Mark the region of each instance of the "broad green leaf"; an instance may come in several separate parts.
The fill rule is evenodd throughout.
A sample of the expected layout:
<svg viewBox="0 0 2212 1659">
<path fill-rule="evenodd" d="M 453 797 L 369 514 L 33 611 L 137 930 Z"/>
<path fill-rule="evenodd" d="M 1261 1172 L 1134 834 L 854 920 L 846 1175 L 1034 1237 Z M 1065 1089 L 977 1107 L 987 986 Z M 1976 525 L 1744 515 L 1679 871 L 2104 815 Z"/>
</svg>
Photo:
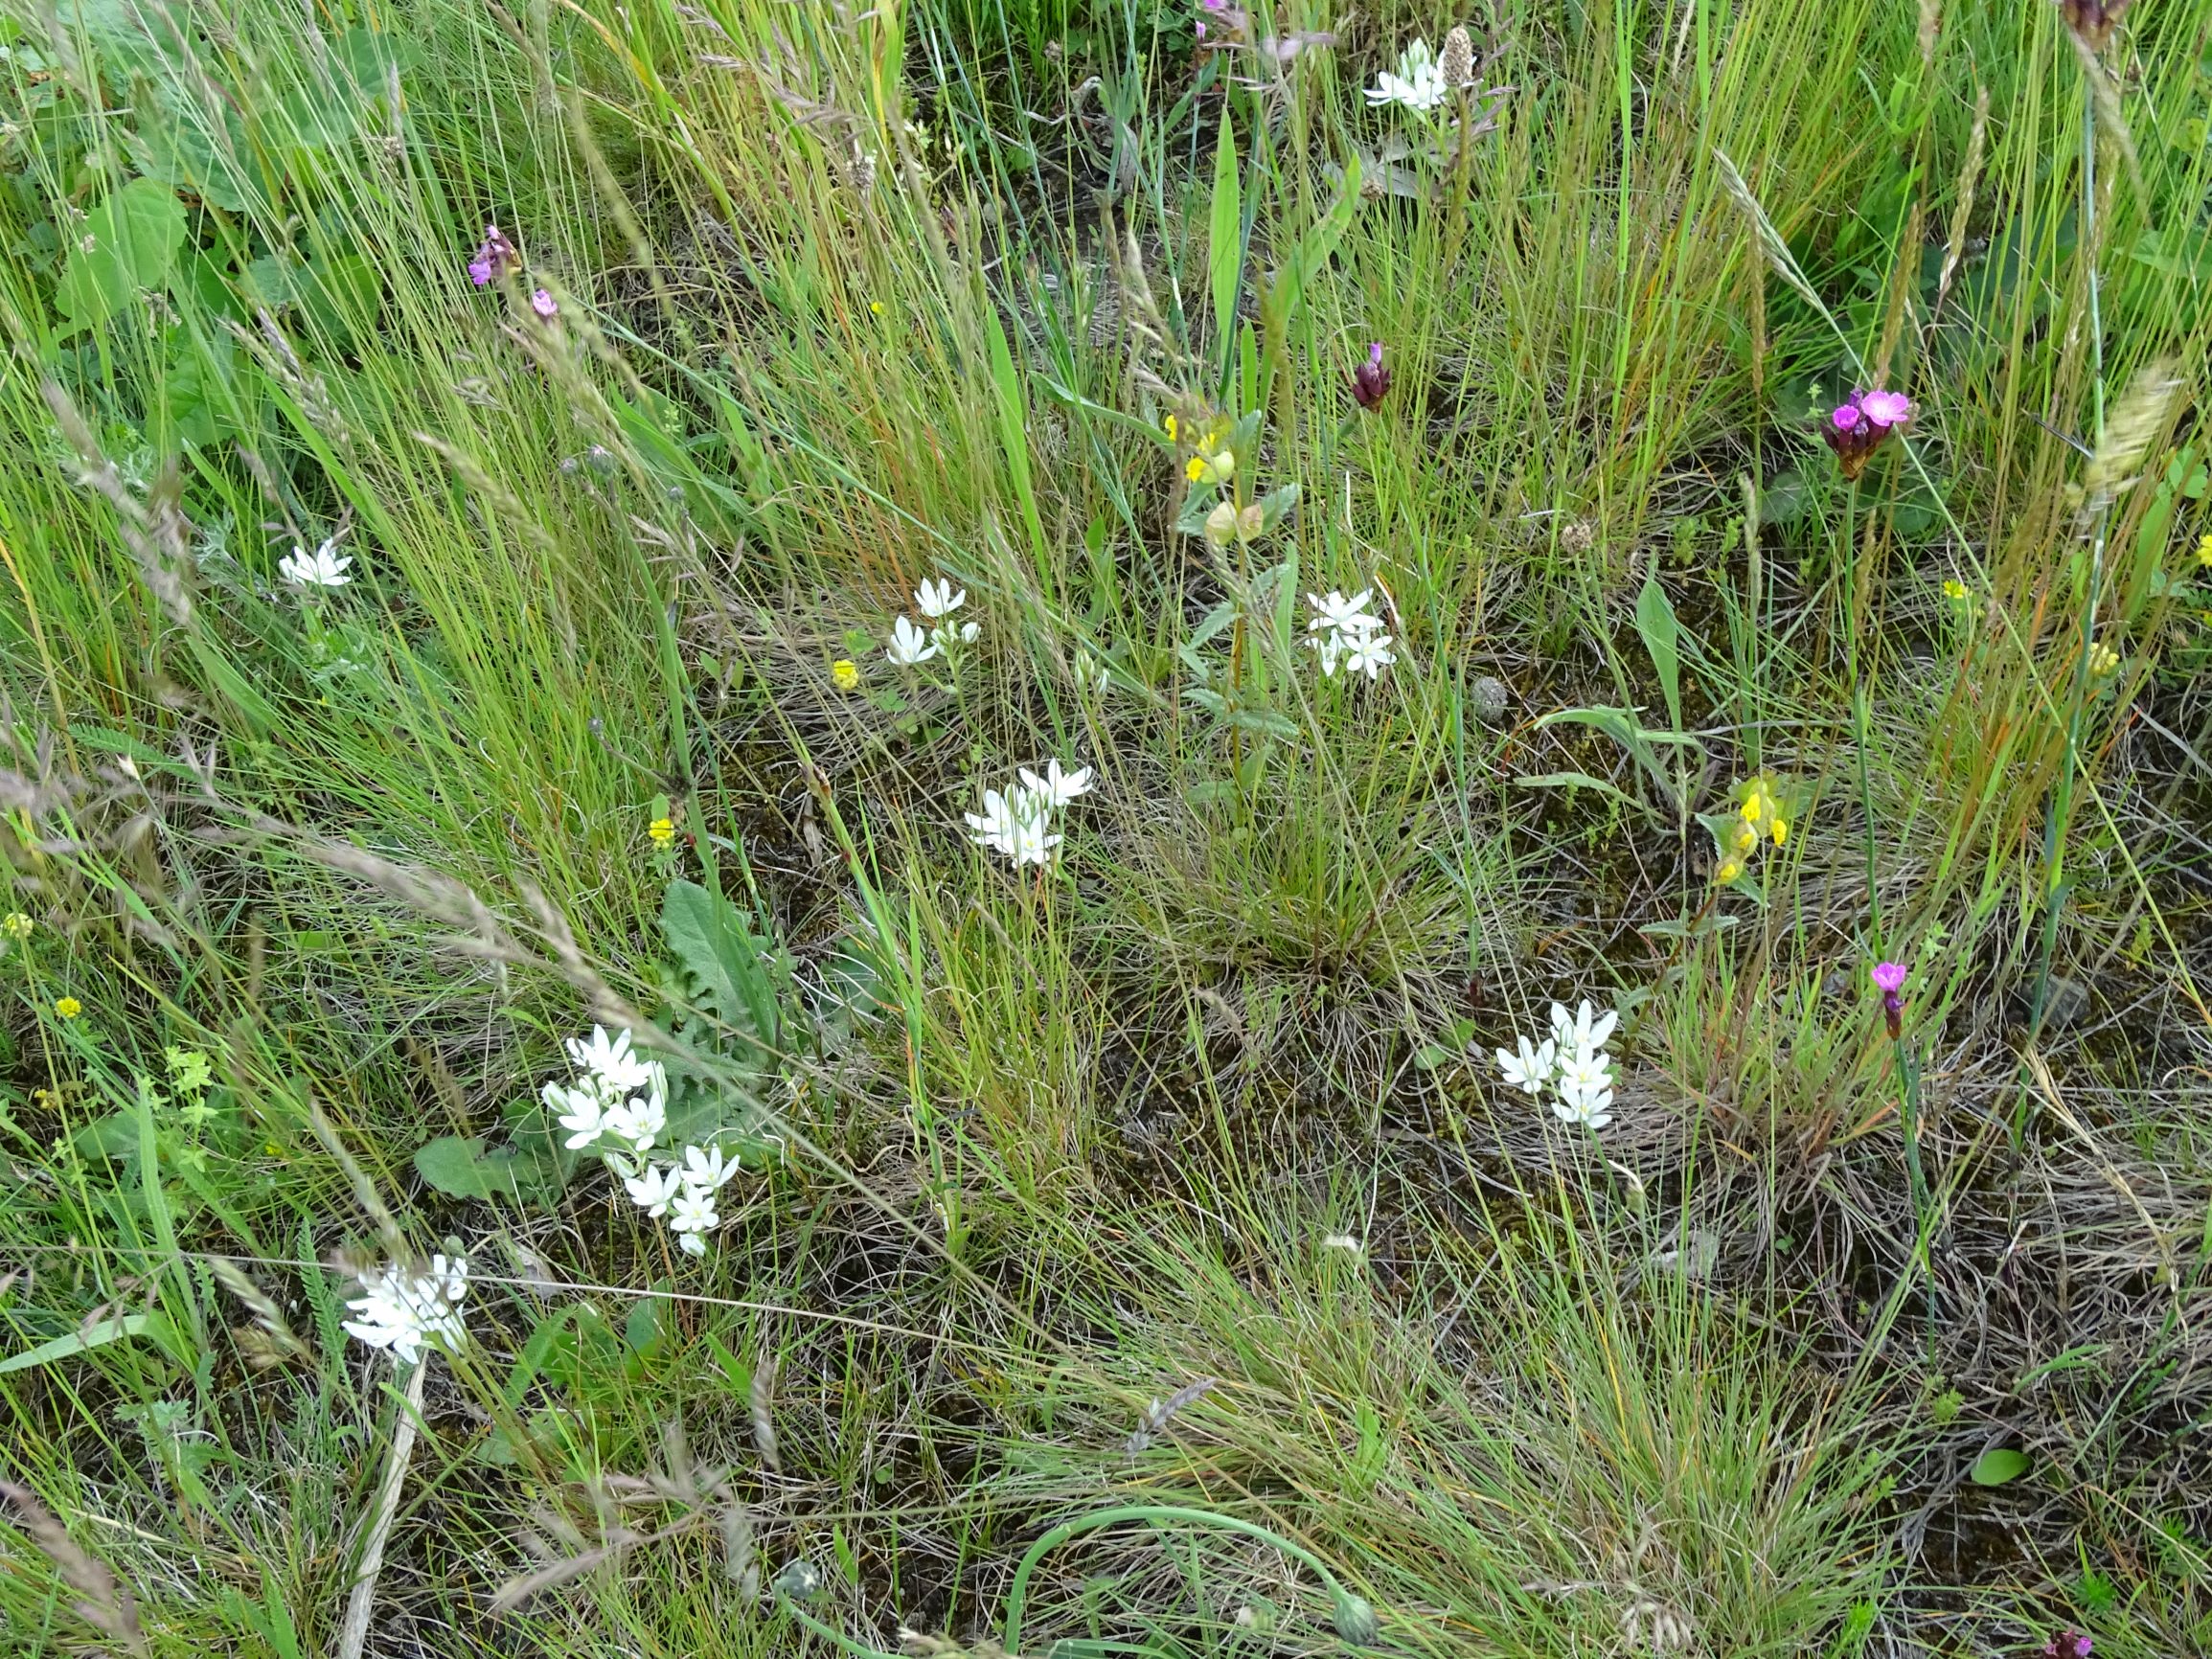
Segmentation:
<svg viewBox="0 0 2212 1659">
<path fill-rule="evenodd" d="M 544 1147 L 509 1146 L 490 1150 L 482 1137 L 444 1136 L 428 1142 L 415 1153 L 415 1168 L 423 1180 L 437 1191 L 455 1196 L 543 1203 L 558 1195 L 566 1181 L 562 1161 Z"/>
<path fill-rule="evenodd" d="M 1671 603 L 1655 576 L 1648 574 L 1638 598 L 1635 613 L 1636 625 L 1657 674 L 1668 708 L 1672 729 L 1678 733 L 1682 725 L 1679 679 L 1679 625 Z"/>
<path fill-rule="evenodd" d="M 76 240 L 57 289 L 56 306 L 76 329 L 94 327 L 137 303 L 142 290 L 163 286 L 183 242 L 187 227 L 185 209 L 167 185 L 144 177 L 133 180 L 108 195 L 75 232 Z"/>
<path fill-rule="evenodd" d="M 1983 1487 L 1995 1487 L 2008 1484 L 2029 1469 L 2031 1461 L 2025 1452 L 2013 1448 L 1991 1448 L 1979 1456 L 1969 1471 L 1969 1479 Z"/>
<path fill-rule="evenodd" d="M 661 924 L 668 948 L 690 982 L 692 1002 L 751 1045 L 755 1057 L 771 1058 L 780 1045 L 780 976 L 772 945 L 754 934 L 740 912 L 727 899 L 687 880 L 675 880 L 666 891 Z"/>
<path fill-rule="evenodd" d="M 152 1315 L 137 1313 L 97 1322 L 83 1329 L 48 1341 L 23 1352 L 0 1360 L 0 1375 L 27 1370 L 70 1357 L 122 1339 L 147 1333 L 153 1326 Z"/>
<path fill-rule="evenodd" d="M 1228 109 L 1223 106 L 1215 164 L 1209 225 L 1208 258 L 1209 286 L 1216 338 L 1221 342 L 1224 363 L 1235 333 L 1236 299 L 1243 260 L 1241 190 L 1234 133 Z"/>
</svg>

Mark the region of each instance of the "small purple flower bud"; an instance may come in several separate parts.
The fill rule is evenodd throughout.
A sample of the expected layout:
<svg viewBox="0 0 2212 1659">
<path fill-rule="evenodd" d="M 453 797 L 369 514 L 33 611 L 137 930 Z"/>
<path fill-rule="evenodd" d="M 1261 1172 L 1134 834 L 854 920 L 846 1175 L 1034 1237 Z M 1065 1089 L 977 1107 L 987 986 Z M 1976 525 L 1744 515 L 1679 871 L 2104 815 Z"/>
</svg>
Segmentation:
<svg viewBox="0 0 2212 1659">
<path fill-rule="evenodd" d="M 2093 1644 L 2089 1636 L 2069 1628 L 2049 1640 L 2043 1650 L 2044 1659 L 2090 1659 Z"/>
<path fill-rule="evenodd" d="M 1383 361 L 1383 345 L 1380 342 L 1372 342 L 1368 359 L 1355 369 L 1352 378 L 1352 395 L 1362 409 L 1372 410 L 1379 406 L 1388 393 L 1391 383 L 1391 373 Z"/>
<path fill-rule="evenodd" d="M 559 312 L 559 305 L 549 290 L 539 287 L 532 294 L 530 303 L 532 310 L 542 320 L 552 321 Z"/>
</svg>

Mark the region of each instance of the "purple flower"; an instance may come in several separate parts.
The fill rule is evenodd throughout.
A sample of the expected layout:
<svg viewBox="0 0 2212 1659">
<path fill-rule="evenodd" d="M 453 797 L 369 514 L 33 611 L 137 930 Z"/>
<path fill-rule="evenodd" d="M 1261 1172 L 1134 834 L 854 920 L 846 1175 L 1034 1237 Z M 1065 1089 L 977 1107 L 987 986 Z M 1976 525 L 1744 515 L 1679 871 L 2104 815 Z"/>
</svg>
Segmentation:
<svg viewBox="0 0 2212 1659">
<path fill-rule="evenodd" d="M 1372 410 L 1379 406 L 1389 391 L 1391 383 L 1391 373 L 1383 361 L 1383 346 L 1380 341 L 1371 343 L 1369 359 L 1356 367 L 1352 378 L 1352 394 L 1361 409 Z"/>
<path fill-rule="evenodd" d="M 519 269 L 522 262 L 519 253 L 494 223 L 487 222 L 482 244 L 467 268 L 472 281 L 479 287 L 487 285 L 510 270 Z"/>
<path fill-rule="evenodd" d="M 540 286 L 532 294 L 530 302 L 532 310 L 542 320 L 551 321 L 559 312 L 559 304 L 548 290 Z"/>
<path fill-rule="evenodd" d="M 2043 1650 L 2044 1659 L 2089 1659 L 2092 1648 L 2092 1639 L 2088 1636 L 2069 1628 L 2049 1640 Z"/>
<path fill-rule="evenodd" d="M 1894 1039 L 1900 1036 L 1903 1008 L 1902 992 L 1909 971 L 1904 965 L 1882 961 L 1872 969 L 1874 984 L 1882 992 L 1881 1003 L 1889 1035 Z"/>
<path fill-rule="evenodd" d="M 1836 455 L 1845 477 L 1855 480 L 1889 434 L 1904 424 L 1914 412 L 1912 402 L 1903 395 L 1895 392 L 1855 390 L 1848 400 L 1833 410 L 1823 435 Z"/>
</svg>

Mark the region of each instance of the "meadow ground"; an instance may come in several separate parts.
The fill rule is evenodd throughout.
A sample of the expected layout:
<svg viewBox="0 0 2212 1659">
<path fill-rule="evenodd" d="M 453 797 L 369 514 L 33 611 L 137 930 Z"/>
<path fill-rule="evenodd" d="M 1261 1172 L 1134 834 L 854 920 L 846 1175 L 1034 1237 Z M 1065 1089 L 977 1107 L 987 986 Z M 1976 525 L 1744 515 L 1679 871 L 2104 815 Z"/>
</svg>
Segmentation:
<svg viewBox="0 0 2212 1659">
<path fill-rule="evenodd" d="M 2160 1656 L 2212 1651 L 2212 523 L 2202 377 L 2212 332 L 2212 11 L 2188 0 L 1516 0 L 1496 12 L 1139 0 L 10 0 L 0 11 L 0 1650 L 13 1654 L 1502 1654 Z"/>
</svg>

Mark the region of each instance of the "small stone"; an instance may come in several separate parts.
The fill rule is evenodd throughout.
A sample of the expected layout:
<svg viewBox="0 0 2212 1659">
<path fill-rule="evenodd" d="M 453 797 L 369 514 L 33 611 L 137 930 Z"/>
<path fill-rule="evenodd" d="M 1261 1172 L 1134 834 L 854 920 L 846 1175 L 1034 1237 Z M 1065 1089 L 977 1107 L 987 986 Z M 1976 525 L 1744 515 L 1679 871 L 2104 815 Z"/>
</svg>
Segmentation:
<svg viewBox="0 0 2212 1659">
<path fill-rule="evenodd" d="M 1469 704 L 1476 718 L 1485 725 L 1494 726 L 1501 723 L 1511 700 L 1511 692 L 1504 682 L 1496 677 L 1485 675 L 1473 680 L 1469 687 Z"/>
</svg>

